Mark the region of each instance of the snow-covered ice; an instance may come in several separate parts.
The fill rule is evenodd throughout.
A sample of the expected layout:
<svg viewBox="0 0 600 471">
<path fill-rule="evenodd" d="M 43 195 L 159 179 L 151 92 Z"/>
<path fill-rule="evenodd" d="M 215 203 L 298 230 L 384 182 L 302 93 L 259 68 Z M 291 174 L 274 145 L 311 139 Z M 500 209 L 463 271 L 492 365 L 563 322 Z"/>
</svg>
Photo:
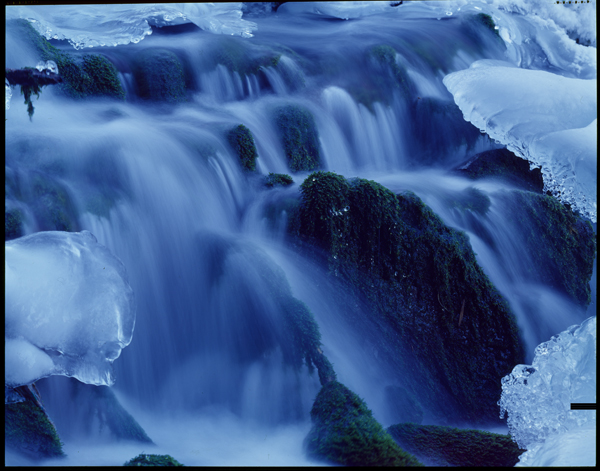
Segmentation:
<svg viewBox="0 0 600 471">
<path fill-rule="evenodd" d="M 202 29 L 216 34 L 239 35 L 243 37 L 251 37 L 256 25 L 252 22 L 242 19 L 241 3 L 173 3 L 159 4 L 64 5 L 7 6 L 6 11 L 6 20 L 20 18 L 27 19 L 37 31 L 48 39 L 65 39 L 77 49 L 88 47 L 125 45 L 131 43 L 137 43 L 152 33 L 150 25 L 161 26 L 193 23 Z"/>
<path fill-rule="evenodd" d="M 111 385 L 115 382 L 111 364 L 131 341 L 135 322 L 135 301 L 132 289 L 129 285 L 125 268 L 121 262 L 88 231 L 77 233 L 53 231 L 37 233 L 5 242 L 5 386 L 12 388 L 52 375 L 72 376 L 85 383 L 99 385 Z"/>
<path fill-rule="evenodd" d="M 595 440 L 596 410 L 571 410 L 571 403 L 596 403 L 596 317 L 590 317 L 580 325 L 573 326 L 536 347 L 532 365 L 517 365 L 510 374 L 502 379 L 502 394 L 499 404 L 502 418 L 507 412 L 510 435 L 521 448 L 529 450 L 520 457 L 520 464 L 530 466 L 555 465 L 596 465 Z"/>
<path fill-rule="evenodd" d="M 487 61 L 473 63 L 470 68 L 447 75 L 443 81 L 461 110 L 465 119 L 524 159 L 541 168 L 545 185 L 558 199 L 571 205 L 595 223 L 596 219 L 597 130 L 596 125 L 597 111 L 596 80 L 570 78 L 544 71 L 498 66 Z"/>
</svg>

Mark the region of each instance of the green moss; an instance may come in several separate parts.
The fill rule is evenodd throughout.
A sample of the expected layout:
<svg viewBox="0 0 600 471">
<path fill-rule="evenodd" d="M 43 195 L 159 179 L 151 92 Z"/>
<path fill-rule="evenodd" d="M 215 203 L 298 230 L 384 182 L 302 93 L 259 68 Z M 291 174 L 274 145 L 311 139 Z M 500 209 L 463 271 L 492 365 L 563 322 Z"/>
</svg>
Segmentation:
<svg viewBox="0 0 600 471">
<path fill-rule="evenodd" d="M 6 446 L 35 459 L 65 456 L 62 450 L 62 444 L 55 428 L 41 405 L 27 385 L 15 389 L 25 398 L 24 402 L 5 404 L 5 440 Z"/>
<path fill-rule="evenodd" d="M 265 186 L 269 187 L 282 186 L 288 186 L 294 183 L 292 177 L 286 174 L 278 174 L 270 172 L 265 178 Z"/>
<path fill-rule="evenodd" d="M 179 462 L 169 455 L 142 454 L 141 454 L 127 462 L 122 466 L 185 466 Z"/>
<path fill-rule="evenodd" d="M 504 195 L 512 216 L 522 232 L 532 264 L 526 265 L 532 277 L 568 295 L 578 304 L 586 307 L 591 301 L 590 283 L 596 251 L 596 236 L 589 221 L 578 216 L 554 197 L 522 191 L 514 191 Z"/>
<path fill-rule="evenodd" d="M 136 58 L 133 68 L 133 73 L 140 97 L 147 100 L 162 101 L 173 103 L 185 101 L 186 97 L 186 81 L 185 70 L 182 62 L 175 53 L 166 49 L 158 48 L 156 49 L 152 48 L 143 50 Z"/>
<path fill-rule="evenodd" d="M 290 169 L 294 172 L 317 169 L 320 165 L 320 155 L 318 137 L 315 121 L 311 113 L 306 109 L 296 105 L 288 105 L 277 110 L 275 116 L 277 126 L 279 130 Z"/>
<path fill-rule="evenodd" d="M 255 171 L 256 165 L 256 158 L 258 157 L 256 148 L 252 134 L 248 128 L 242 124 L 240 124 L 229 131 L 227 135 L 227 140 L 238 156 L 241 164 L 244 169 L 250 171 Z"/>
<path fill-rule="evenodd" d="M 519 448 L 509 435 L 504 435 L 477 430 L 464 430 L 453 428 L 433 425 L 421 426 L 411 423 L 403 423 L 391 426 L 387 430 L 396 442 L 406 450 L 418 456 L 422 456 L 430 465 L 447 466 L 490 467 L 488 466 L 513 467 L 519 460 L 519 456 L 526 451 Z"/>
<path fill-rule="evenodd" d="M 78 231 L 77 212 L 69 194 L 62 184 L 48 176 L 41 174 L 35 174 L 32 179 L 32 185 L 34 201 L 33 204 L 33 211 L 37 222 L 41 230 L 53 230 L 73 232 Z"/>
<path fill-rule="evenodd" d="M 482 13 L 478 13 L 480 14 L 475 15 L 476 20 L 482 24 L 489 30 L 493 32 L 499 39 L 500 37 L 498 30 L 494 21 L 490 15 Z"/>
<path fill-rule="evenodd" d="M 456 173 L 466 176 L 471 179 L 490 178 L 498 178 L 522 189 L 542 194 L 544 185 L 540 168 L 530 169 L 529 162 L 518 157 L 507 149 L 496 149 L 477 154 L 467 166 L 456 170 Z"/>
<path fill-rule="evenodd" d="M 313 426 L 305 440 L 305 445 L 309 456 L 318 459 L 324 459 L 332 463 L 351 466 L 417 466 L 422 465 L 415 457 L 405 452 L 394 442 L 390 436 L 373 417 L 371 412 L 361 398 L 337 381 L 331 381 L 323 386 L 316 399 L 311 411 Z"/>
<path fill-rule="evenodd" d="M 257 74 L 262 67 L 277 66 L 282 54 L 267 48 L 253 48 L 248 45 L 247 41 L 234 38 L 219 38 L 215 49 L 212 53 L 212 59 L 214 64 L 220 64 L 224 66 L 232 72 L 237 72 L 240 76 Z"/>
<path fill-rule="evenodd" d="M 16 209 L 7 210 L 5 207 L 5 241 L 11 240 L 20 237 L 24 235 L 23 230 L 22 223 L 23 217 L 21 211 Z"/>
<path fill-rule="evenodd" d="M 59 72 L 64 81 L 58 86 L 66 95 L 75 98 L 83 98 L 97 96 L 124 99 L 125 94 L 119 81 L 116 69 L 112 63 L 102 55 L 96 54 L 90 54 L 84 55 L 81 61 L 77 60 L 75 55 L 61 51 L 53 46 L 34 29 L 27 20 L 16 20 L 15 24 L 19 30 L 35 49 L 42 60 L 52 60 L 57 64 Z"/>
<path fill-rule="evenodd" d="M 465 420 L 496 420 L 496 403 L 500 395 L 500 379 L 523 360 L 523 350 L 514 316 L 509 307 L 479 266 L 465 233 L 446 226 L 417 196 L 409 192 L 397 195 L 375 182 L 361 179 L 348 180 L 332 172 L 314 172 L 301 185 L 301 203 L 289 222 L 289 230 L 303 247 L 316 257 L 325 257 L 330 271 L 363 296 L 367 303 L 370 316 L 382 325 L 383 335 L 391 342 L 385 346 L 390 359 L 408 354 L 414 357 L 421 388 L 413 391 L 420 398 L 433 404 L 440 403 L 442 397 L 460 398 L 454 405 Z M 468 345 L 469 355 L 462 355 Z"/>
<path fill-rule="evenodd" d="M 405 67 L 400 64 L 396 61 L 396 50 L 388 45 L 379 45 L 371 48 L 368 52 L 369 57 L 373 60 L 380 72 L 377 76 L 378 79 L 383 79 L 385 75 L 392 79 L 391 84 L 392 86 L 400 89 L 404 98 L 410 98 L 414 91 L 414 87 Z M 383 86 L 388 84 L 382 80 L 378 85 Z"/>
</svg>

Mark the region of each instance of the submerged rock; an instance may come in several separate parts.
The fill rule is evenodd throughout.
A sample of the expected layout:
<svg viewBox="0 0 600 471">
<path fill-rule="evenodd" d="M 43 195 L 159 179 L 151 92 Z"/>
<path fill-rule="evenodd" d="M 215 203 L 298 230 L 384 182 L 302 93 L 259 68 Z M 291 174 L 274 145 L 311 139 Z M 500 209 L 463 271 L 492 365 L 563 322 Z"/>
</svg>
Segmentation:
<svg viewBox="0 0 600 471">
<path fill-rule="evenodd" d="M 145 100 L 161 101 L 172 103 L 185 101 L 186 97 L 186 79 L 184 65 L 177 55 L 173 52 L 169 50 L 161 48 L 144 49 L 136 58 L 133 68 L 133 73 L 136 83 L 139 96 Z"/>
<path fill-rule="evenodd" d="M 243 169 L 250 171 L 254 171 L 256 168 L 256 160 L 258 156 L 253 136 L 250 130 L 242 124 L 240 124 L 230 130 L 227 134 L 227 140 L 238 156 Z"/>
<path fill-rule="evenodd" d="M 297 105 L 290 105 L 278 109 L 275 115 L 276 123 L 279 130 L 290 169 L 294 172 L 313 170 L 320 167 L 320 155 L 318 135 L 314 119 L 310 111 Z"/>
<path fill-rule="evenodd" d="M 5 208 L 5 241 L 14 239 L 20 237 L 24 235 L 23 228 L 22 224 L 23 216 L 20 210 L 16 209 L 11 209 L 9 210 Z"/>
<path fill-rule="evenodd" d="M 525 452 L 511 439 L 510 435 L 504 435 L 478 430 L 463 430 L 449 427 L 429 425 L 419 425 L 412 423 L 403 423 L 391 426 L 387 430 L 394 440 L 404 449 L 418 457 L 428 466 L 452 466 L 487 467 L 491 466 L 506 467 L 513 467 L 519 460 L 519 455 Z"/>
<path fill-rule="evenodd" d="M 301 204 L 290 218 L 289 229 L 301 247 L 327 263 L 331 272 L 348 285 L 349 296 L 362 296 L 368 304 L 368 316 L 379 323 L 388 360 L 415 378 L 411 391 L 425 409 L 434 404 L 440 404 L 438 414 L 445 416 L 457 410 L 461 419 L 477 421 L 497 420 L 497 402 L 500 395 L 500 379 L 523 360 L 523 349 L 515 319 L 508 305 L 478 265 L 467 236 L 462 232 L 447 226 L 411 191 L 397 195 L 375 182 L 362 179 L 349 180 L 330 172 L 315 172 L 307 177 L 301 186 Z M 413 358 L 410 362 L 400 359 Z"/>
<path fill-rule="evenodd" d="M 286 174 L 278 174 L 270 172 L 265 178 L 265 186 L 269 187 L 282 186 L 287 186 L 292 185 L 293 181 L 292 177 Z"/>
<path fill-rule="evenodd" d="M 517 156 L 507 149 L 496 149 L 483 152 L 476 155 L 466 164 L 454 171 L 471 179 L 490 178 L 495 178 L 506 181 L 522 189 L 542 194 L 544 185 L 540 168 L 530 169 L 530 164 L 525 160 Z"/>
<path fill-rule="evenodd" d="M 310 457 L 318 459 L 324 459 L 331 463 L 352 466 L 417 466 L 422 465 L 415 457 L 405 452 L 393 441 L 391 437 L 373 417 L 363 400 L 338 381 L 333 381 L 324 385 L 318 395 L 311 411 L 313 426 L 305 440 L 305 446 Z"/>
<path fill-rule="evenodd" d="M 23 401 L 5 404 L 5 446 L 32 459 L 40 459 L 64 456 L 61 441 L 54 425 L 49 418 L 33 385 L 14 388 Z"/>
<path fill-rule="evenodd" d="M 141 454 L 127 462 L 122 466 L 185 466 L 179 462 L 169 455 L 142 454 Z"/>
</svg>

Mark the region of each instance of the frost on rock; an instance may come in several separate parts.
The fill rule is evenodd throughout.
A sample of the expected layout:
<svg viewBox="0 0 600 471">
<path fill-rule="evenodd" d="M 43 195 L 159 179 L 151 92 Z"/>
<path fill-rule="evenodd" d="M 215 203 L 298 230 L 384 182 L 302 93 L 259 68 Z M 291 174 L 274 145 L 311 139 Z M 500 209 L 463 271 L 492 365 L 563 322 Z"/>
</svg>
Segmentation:
<svg viewBox="0 0 600 471">
<path fill-rule="evenodd" d="M 38 32 L 48 39 L 68 40 L 75 49 L 81 49 L 86 47 L 115 46 L 139 42 L 152 33 L 150 25 L 159 27 L 189 23 L 194 23 L 200 28 L 218 34 L 239 35 L 243 37 L 251 37 L 256 24 L 242 19 L 241 3 L 170 3 L 166 4 L 119 4 L 97 5 L 56 5 L 10 6 L 6 7 L 6 19 L 26 18 Z"/>
<path fill-rule="evenodd" d="M 31 383 L 41 378 L 53 375 L 72 376 L 85 383 L 99 385 L 111 385 L 115 382 L 111 364 L 131 341 L 135 322 L 135 303 L 133 291 L 129 285 L 125 268 L 121 262 L 88 231 L 77 233 L 53 231 L 37 233 L 5 242 L 5 387 L 12 388 Z"/>
<path fill-rule="evenodd" d="M 522 455 L 521 461 L 534 459 L 532 456 L 542 450 L 546 441 L 555 442 L 558 436 L 571 436 L 585 434 L 585 430 L 595 429 L 596 412 L 592 410 L 570 410 L 571 403 L 596 403 L 596 317 L 590 317 L 580 325 L 576 325 L 536 347 L 532 365 L 517 365 L 510 374 L 502 379 L 502 395 L 499 402 L 501 419 L 508 413 L 508 425 L 511 436 L 520 448 L 528 449 L 528 456 Z M 544 461 L 538 455 L 539 463 Z"/>
<path fill-rule="evenodd" d="M 596 118 L 597 114 L 596 80 L 569 78 L 544 71 L 492 65 L 488 62 L 477 61 L 468 69 L 449 74 L 443 80 L 446 87 L 451 92 L 465 119 L 521 157 L 527 160 L 535 167 L 541 167 L 545 188 L 560 200 L 569 204 L 584 216 L 596 223 L 596 180 L 597 164 L 596 160 L 597 140 Z"/>
</svg>

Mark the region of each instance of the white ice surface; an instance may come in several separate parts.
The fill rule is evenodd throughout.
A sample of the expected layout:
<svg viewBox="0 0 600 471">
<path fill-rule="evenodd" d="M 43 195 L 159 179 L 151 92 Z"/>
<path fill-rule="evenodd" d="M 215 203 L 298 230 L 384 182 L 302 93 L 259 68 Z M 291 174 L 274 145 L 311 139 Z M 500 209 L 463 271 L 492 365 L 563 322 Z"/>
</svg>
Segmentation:
<svg viewBox="0 0 600 471">
<path fill-rule="evenodd" d="M 566 77 L 545 71 L 495 66 L 486 61 L 472 63 L 470 68 L 447 75 L 443 81 L 467 120 L 518 155 L 541 169 L 546 187 L 561 201 L 568 203 L 595 223 L 596 219 L 597 130 L 596 125 L 597 111 L 596 80 L 586 80 Z"/>
<path fill-rule="evenodd" d="M 529 450 L 519 458 L 522 465 L 535 466 L 554 466 L 595 465 L 595 447 L 589 445 L 595 442 L 596 410 L 571 410 L 571 403 L 596 403 L 596 317 L 591 317 L 578 326 L 573 326 L 548 341 L 538 345 L 532 365 L 517 365 L 510 374 L 502 379 L 502 394 L 499 404 L 501 408 L 501 417 L 507 412 L 510 435 L 522 448 Z"/>
<path fill-rule="evenodd" d="M 53 231 L 37 233 L 5 242 L 5 385 L 12 388 L 29 383 L 50 375 L 64 375 L 74 377 L 85 383 L 100 385 L 113 385 L 112 363 L 120 354 L 121 350 L 131 342 L 135 321 L 135 301 L 123 264 L 103 246 L 99 244 L 90 232 L 73 233 Z"/>
<path fill-rule="evenodd" d="M 48 39 L 66 39 L 77 49 L 99 46 L 114 46 L 138 42 L 151 33 L 150 25 L 159 26 L 193 23 L 203 30 L 218 34 L 239 35 L 245 37 L 251 37 L 256 24 L 242 19 L 241 3 L 159 3 L 153 4 L 65 5 L 6 6 L 6 19 L 26 18 L 37 31 Z"/>
</svg>

